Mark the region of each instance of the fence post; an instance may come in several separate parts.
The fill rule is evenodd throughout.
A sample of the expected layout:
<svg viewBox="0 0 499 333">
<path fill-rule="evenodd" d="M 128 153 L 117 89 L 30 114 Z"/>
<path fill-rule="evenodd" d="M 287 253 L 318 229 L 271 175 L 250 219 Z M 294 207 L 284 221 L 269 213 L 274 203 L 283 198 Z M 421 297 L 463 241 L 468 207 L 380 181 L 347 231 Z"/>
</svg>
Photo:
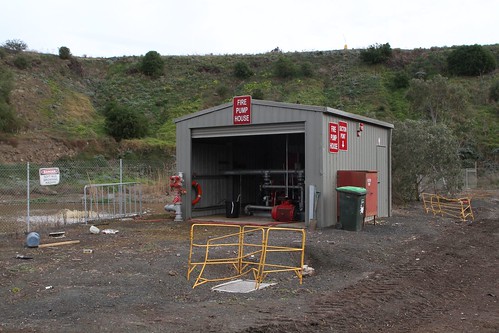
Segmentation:
<svg viewBox="0 0 499 333">
<path fill-rule="evenodd" d="M 119 184 L 120 182 L 119 189 L 119 198 L 120 196 L 119 205 L 119 211 L 120 217 L 123 213 L 123 202 L 124 198 L 123 193 L 123 186 L 121 185 L 123 182 L 123 161 L 120 157 L 119 164 L 120 171 L 120 175 Z"/>
<path fill-rule="evenodd" d="M 30 173 L 29 162 L 27 162 L 27 222 L 27 231 L 29 234 L 30 230 Z"/>
</svg>

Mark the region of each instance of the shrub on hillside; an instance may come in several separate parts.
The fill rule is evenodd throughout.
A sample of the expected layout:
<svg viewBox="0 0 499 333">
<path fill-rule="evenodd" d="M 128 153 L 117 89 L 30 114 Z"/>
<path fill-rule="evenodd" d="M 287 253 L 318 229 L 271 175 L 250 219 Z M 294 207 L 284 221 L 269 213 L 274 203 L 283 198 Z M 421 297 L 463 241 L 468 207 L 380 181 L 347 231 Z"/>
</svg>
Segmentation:
<svg viewBox="0 0 499 333">
<path fill-rule="evenodd" d="M 9 133 L 13 133 L 17 131 L 21 127 L 19 118 L 16 115 L 12 107 L 8 104 L 3 101 L 0 101 L 0 132 Z"/>
<path fill-rule="evenodd" d="M 485 74 L 495 70 L 496 66 L 496 60 L 491 51 L 479 45 L 475 44 L 470 46 L 459 46 L 448 55 L 447 60 L 449 72 L 456 75 L 469 76 L 475 76 Z"/>
<path fill-rule="evenodd" d="M 392 81 L 392 85 L 394 89 L 403 89 L 409 87 L 409 85 L 410 79 L 408 74 L 404 71 L 397 71 L 394 76 Z"/>
<path fill-rule="evenodd" d="M 309 62 L 305 62 L 300 65 L 300 73 L 303 77 L 307 77 L 309 78 L 313 76 L 313 71 L 312 66 Z"/>
<path fill-rule="evenodd" d="M 276 77 L 285 79 L 294 77 L 297 73 L 297 70 L 295 65 L 290 58 L 282 56 L 274 63 L 274 74 Z"/>
<path fill-rule="evenodd" d="M 140 66 L 142 73 L 148 76 L 153 77 L 158 77 L 162 75 L 164 67 L 164 62 L 159 53 L 155 51 L 149 51 L 143 58 Z"/>
<path fill-rule="evenodd" d="M 406 96 L 411 105 L 411 110 L 418 114 L 424 118 L 429 119 L 435 124 L 438 122 L 447 122 L 453 119 L 460 119 L 468 113 L 468 107 L 469 93 L 460 85 L 455 83 L 440 75 L 438 75 L 433 78 L 428 80 L 418 79 L 412 79 L 409 84 L 409 88 Z"/>
<path fill-rule="evenodd" d="M 71 55 L 70 49 L 67 47 L 63 46 L 59 48 L 59 58 L 65 60 L 70 59 Z"/>
<path fill-rule="evenodd" d="M 253 73 L 247 63 L 242 61 L 240 61 L 236 63 L 234 67 L 234 76 L 240 79 L 246 79 L 252 76 L 254 74 Z"/>
<path fill-rule="evenodd" d="M 17 39 L 12 39 L 14 40 L 7 40 L 3 45 L 3 47 L 7 50 L 15 53 L 25 51 L 27 48 L 28 47 L 26 43 L 21 40 Z"/>
<path fill-rule="evenodd" d="M 447 71 L 447 58 L 440 52 L 434 52 L 428 51 L 428 52 L 421 54 L 413 59 L 411 63 L 407 65 L 407 70 L 409 74 L 413 78 L 418 78 L 422 79 L 431 78 L 437 75 L 446 75 Z"/>
<path fill-rule="evenodd" d="M 11 133 L 16 132 L 21 126 L 21 121 L 16 115 L 15 111 L 9 103 L 9 96 L 12 89 L 14 85 L 13 80 L 13 76 L 11 72 L 4 68 L 0 66 L 0 132 L 4 132 Z"/>
<path fill-rule="evenodd" d="M 216 93 L 219 97 L 224 98 L 225 98 L 229 97 L 230 91 L 229 87 L 223 84 L 220 84 L 216 89 Z"/>
<path fill-rule="evenodd" d="M 18 55 L 14 60 L 14 65 L 19 69 L 23 70 L 29 67 L 29 63 L 27 59 L 27 58 L 21 55 Z"/>
<path fill-rule="evenodd" d="M 263 90 L 259 88 L 256 88 L 251 94 L 252 98 L 255 99 L 263 100 L 265 96 Z"/>
<path fill-rule="evenodd" d="M 491 86 L 490 88 L 489 97 L 492 101 L 497 102 L 499 101 L 499 80 L 496 80 Z"/>
<path fill-rule="evenodd" d="M 360 52 L 360 57 L 362 61 L 368 64 L 379 64 L 387 62 L 390 58 L 392 54 L 392 50 L 389 42 L 384 44 L 378 44 L 372 45 L 366 49 Z"/>
<path fill-rule="evenodd" d="M 68 67 L 72 72 L 81 77 L 83 77 L 84 73 L 83 68 L 81 64 L 76 58 L 70 56 L 69 61 Z"/>
<path fill-rule="evenodd" d="M 148 122 L 144 115 L 113 102 L 111 102 L 106 107 L 104 111 L 106 132 L 119 142 L 123 139 L 141 138 L 147 135 Z"/>
</svg>

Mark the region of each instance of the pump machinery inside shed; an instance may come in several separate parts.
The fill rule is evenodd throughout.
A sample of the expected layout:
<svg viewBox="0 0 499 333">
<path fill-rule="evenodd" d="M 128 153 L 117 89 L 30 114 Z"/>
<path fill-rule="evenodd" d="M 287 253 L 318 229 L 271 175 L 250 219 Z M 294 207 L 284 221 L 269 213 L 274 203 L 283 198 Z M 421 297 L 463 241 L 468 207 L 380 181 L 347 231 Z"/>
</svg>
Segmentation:
<svg viewBox="0 0 499 333">
<path fill-rule="evenodd" d="M 235 217 L 242 216 L 257 216 L 280 222 L 303 222 L 307 227 L 313 220 L 319 228 L 333 226 L 338 222 L 337 192 L 339 171 L 366 171 L 364 175 L 376 175 L 368 178 L 375 205 L 374 216 L 389 216 L 391 212 L 391 155 L 390 151 L 392 124 L 325 107 L 257 100 L 252 100 L 250 96 L 237 96 L 232 102 L 198 112 L 176 119 L 176 142 L 177 171 L 182 174 L 186 192 L 180 208 L 184 219 L 211 217 L 213 221 L 219 216 Z M 343 176 L 343 180 L 356 179 Z"/>
</svg>

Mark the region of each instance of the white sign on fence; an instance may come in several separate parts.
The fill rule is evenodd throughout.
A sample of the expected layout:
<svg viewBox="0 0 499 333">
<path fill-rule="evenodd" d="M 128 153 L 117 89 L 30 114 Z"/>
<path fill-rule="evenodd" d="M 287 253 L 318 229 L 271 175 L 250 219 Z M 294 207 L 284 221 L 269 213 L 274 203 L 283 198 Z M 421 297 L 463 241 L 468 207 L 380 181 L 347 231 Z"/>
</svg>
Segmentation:
<svg viewBox="0 0 499 333">
<path fill-rule="evenodd" d="M 60 180 L 60 173 L 59 168 L 55 167 L 51 168 L 41 168 L 39 169 L 40 181 L 40 185 L 44 186 L 45 185 L 55 185 L 59 184 Z"/>
</svg>

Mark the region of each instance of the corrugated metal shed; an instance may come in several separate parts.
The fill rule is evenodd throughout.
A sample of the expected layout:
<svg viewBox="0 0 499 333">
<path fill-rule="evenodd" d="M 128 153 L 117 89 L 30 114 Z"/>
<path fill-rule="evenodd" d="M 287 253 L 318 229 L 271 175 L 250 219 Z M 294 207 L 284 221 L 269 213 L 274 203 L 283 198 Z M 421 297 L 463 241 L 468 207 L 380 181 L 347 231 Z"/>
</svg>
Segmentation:
<svg viewBox="0 0 499 333">
<path fill-rule="evenodd" d="M 183 213 L 185 218 L 225 213 L 225 201 L 240 198 L 242 209 L 247 205 L 268 205 L 276 201 L 278 196 L 292 196 L 301 210 L 301 220 L 308 224 L 311 218 L 316 218 L 318 228 L 336 225 L 336 170 L 376 170 L 378 174 L 378 216 L 390 216 L 391 209 L 391 124 L 330 108 L 257 100 L 251 100 L 250 123 L 236 125 L 232 102 L 191 114 L 176 120 L 177 160 L 177 170 L 184 173 L 185 184 L 190 184 L 194 178 L 203 188 L 203 198 L 194 208 L 189 200 L 184 200 Z M 331 142 L 331 124 L 339 130 L 343 129 L 346 136 L 341 143 L 346 145 L 343 150 L 339 146 L 337 153 L 331 144 L 336 145 L 336 141 Z M 311 185 L 320 193 L 315 210 L 311 204 Z M 272 196 L 262 190 L 262 183 L 269 188 L 284 186 L 280 191 L 272 189 Z M 193 197 L 193 189 L 187 186 L 187 198 Z M 359 137 L 356 132 L 362 128 Z"/>
</svg>

